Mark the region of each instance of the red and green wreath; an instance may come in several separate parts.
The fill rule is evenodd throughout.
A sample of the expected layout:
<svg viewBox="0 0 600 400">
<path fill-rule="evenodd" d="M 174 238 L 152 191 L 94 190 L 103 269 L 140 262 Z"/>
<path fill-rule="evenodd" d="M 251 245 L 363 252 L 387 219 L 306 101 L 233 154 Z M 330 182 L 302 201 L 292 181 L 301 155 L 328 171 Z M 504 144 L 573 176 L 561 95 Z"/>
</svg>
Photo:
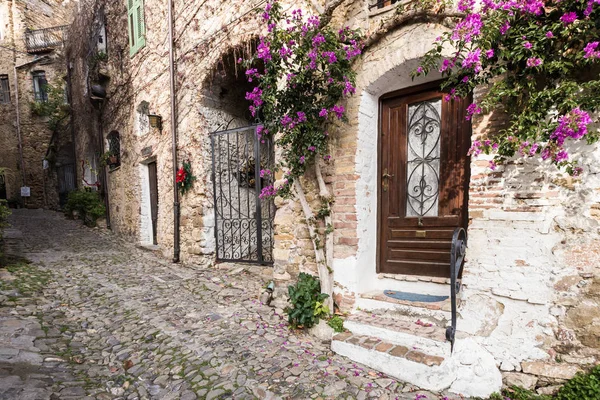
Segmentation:
<svg viewBox="0 0 600 400">
<path fill-rule="evenodd" d="M 192 175 L 191 169 L 191 165 L 189 161 L 184 161 L 181 166 L 177 172 L 176 182 L 181 194 L 184 195 L 187 191 L 191 189 L 193 183 L 196 179 L 196 177 Z"/>
</svg>

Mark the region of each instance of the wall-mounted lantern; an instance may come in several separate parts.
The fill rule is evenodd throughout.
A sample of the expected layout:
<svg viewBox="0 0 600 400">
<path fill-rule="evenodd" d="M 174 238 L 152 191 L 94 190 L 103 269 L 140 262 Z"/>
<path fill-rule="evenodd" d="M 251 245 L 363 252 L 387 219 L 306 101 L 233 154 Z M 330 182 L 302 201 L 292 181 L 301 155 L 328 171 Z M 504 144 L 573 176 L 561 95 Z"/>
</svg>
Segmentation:
<svg viewBox="0 0 600 400">
<path fill-rule="evenodd" d="M 162 131 L 162 117 L 159 115 L 152 114 L 148 114 L 149 123 L 151 127 L 156 128 L 157 128 Z"/>
</svg>

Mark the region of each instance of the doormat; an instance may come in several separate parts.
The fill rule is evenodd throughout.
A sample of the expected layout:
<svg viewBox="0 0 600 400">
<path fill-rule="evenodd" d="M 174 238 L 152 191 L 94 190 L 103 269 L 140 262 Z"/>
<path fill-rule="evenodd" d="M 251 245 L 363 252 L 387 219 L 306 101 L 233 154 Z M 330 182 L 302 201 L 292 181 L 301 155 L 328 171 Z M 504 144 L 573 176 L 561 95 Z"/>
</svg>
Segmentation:
<svg viewBox="0 0 600 400">
<path fill-rule="evenodd" d="M 389 297 L 399 300 L 415 302 L 421 302 L 430 303 L 439 302 L 447 300 L 450 296 L 441 296 L 421 294 L 407 292 L 388 290 L 384 290 L 384 294 Z"/>
</svg>

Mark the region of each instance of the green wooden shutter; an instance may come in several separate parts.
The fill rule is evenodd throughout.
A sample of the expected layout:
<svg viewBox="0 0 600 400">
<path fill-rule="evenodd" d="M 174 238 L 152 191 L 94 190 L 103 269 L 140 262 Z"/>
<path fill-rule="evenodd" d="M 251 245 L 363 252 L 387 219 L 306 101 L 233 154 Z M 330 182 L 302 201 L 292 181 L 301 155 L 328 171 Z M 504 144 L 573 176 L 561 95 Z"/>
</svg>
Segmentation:
<svg viewBox="0 0 600 400">
<path fill-rule="evenodd" d="M 127 0 L 128 12 L 128 24 L 130 48 L 130 55 L 132 56 L 136 54 L 139 50 L 145 46 L 145 34 L 144 11 L 144 5 L 143 0 Z"/>
<path fill-rule="evenodd" d="M 129 34 L 130 54 L 131 55 L 135 54 L 137 42 L 135 32 L 135 25 L 133 22 L 135 21 L 134 8 L 134 0 L 127 0 L 127 11 L 128 9 L 127 18 L 127 22 Z"/>
<path fill-rule="evenodd" d="M 144 0 L 134 0 L 136 3 L 136 24 L 137 44 L 137 48 L 140 49 L 145 46 L 145 32 L 144 9 Z"/>
</svg>

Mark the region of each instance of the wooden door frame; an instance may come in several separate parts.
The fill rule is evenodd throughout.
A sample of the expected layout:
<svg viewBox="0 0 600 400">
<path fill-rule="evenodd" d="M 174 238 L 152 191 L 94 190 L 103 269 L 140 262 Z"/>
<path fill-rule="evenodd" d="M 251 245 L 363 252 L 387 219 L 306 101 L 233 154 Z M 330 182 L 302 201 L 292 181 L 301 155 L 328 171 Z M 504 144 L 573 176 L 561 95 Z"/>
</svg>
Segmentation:
<svg viewBox="0 0 600 400">
<path fill-rule="evenodd" d="M 377 225 L 376 229 L 377 233 L 376 238 L 376 273 L 381 273 L 381 241 L 382 237 L 381 226 L 382 209 L 381 205 L 382 201 L 382 182 L 381 178 L 382 170 L 382 147 L 383 105 L 384 101 L 394 98 L 398 98 L 431 90 L 440 89 L 443 79 L 434 81 L 394 91 L 384 94 L 379 98 L 378 105 L 377 138 Z M 470 165 L 470 158 L 468 158 L 465 167 L 465 175 L 463 205 L 465 211 L 462 223 L 466 231 L 468 224 L 469 187 L 471 174 Z M 470 146 L 472 132 L 471 131 L 468 140 Z M 468 97 L 471 99 L 472 95 Z"/>
</svg>

